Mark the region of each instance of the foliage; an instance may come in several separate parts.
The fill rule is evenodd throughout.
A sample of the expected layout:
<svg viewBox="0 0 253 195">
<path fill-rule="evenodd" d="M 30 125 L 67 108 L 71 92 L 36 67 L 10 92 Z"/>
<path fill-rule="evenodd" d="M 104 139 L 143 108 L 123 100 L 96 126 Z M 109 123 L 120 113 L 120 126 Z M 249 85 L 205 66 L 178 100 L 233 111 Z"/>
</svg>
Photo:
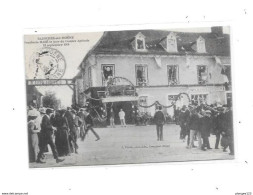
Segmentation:
<svg viewBox="0 0 253 195">
<path fill-rule="evenodd" d="M 43 98 L 43 106 L 46 107 L 55 109 L 59 109 L 61 105 L 61 101 L 60 100 L 56 98 L 55 92 L 50 91 L 46 91 L 45 94 L 45 96 Z"/>
</svg>

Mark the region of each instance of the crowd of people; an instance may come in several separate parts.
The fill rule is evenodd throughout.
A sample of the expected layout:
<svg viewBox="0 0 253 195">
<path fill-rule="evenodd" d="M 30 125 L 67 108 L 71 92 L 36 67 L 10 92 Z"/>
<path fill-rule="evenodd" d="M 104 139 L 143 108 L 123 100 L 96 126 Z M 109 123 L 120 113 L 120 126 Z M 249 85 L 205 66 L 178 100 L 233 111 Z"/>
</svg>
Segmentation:
<svg viewBox="0 0 253 195">
<path fill-rule="evenodd" d="M 180 137 L 184 142 L 187 136 L 187 148 L 191 149 L 197 146 L 194 145 L 194 141 L 198 140 L 198 146 L 198 148 L 204 151 L 209 150 L 207 149 L 212 149 L 209 142 L 209 138 L 212 134 L 216 136 L 216 141 L 214 147 L 215 149 L 219 149 L 220 144 L 223 148 L 224 153 L 228 147 L 230 151 L 229 155 L 234 155 L 234 150 L 233 127 L 233 116 L 232 107 L 225 105 L 214 105 L 208 106 L 205 104 L 198 106 L 191 105 L 187 106 L 183 106 L 178 114 L 178 124 L 181 126 Z"/>
<path fill-rule="evenodd" d="M 45 153 L 48 152 L 48 144 L 50 147 L 52 152 L 57 164 L 58 163 L 64 161 L 64 159 L 58 157 L 70 156 L 72 152 L 78 154 L 78 148 L 77 139 L 84 140 L 89 130 L 96 136 L 96 141 L 100 140 L 100 138 L 93 128 L 93 119 L 90 115 L 90 111 L 85 107 L 78 110 L 68 107 L 67 109 L 55 110 L 48 108 L 43 108 L 36 109 L 34 104 L 30 104 L 28 112 L 28 124 L 29 156 L 30 162 L 45 163 Z"/>
<path fill-rule="evenodd" d="M 214 147 L 215 149 L 219 149 L 219 146 L 223 147 L 223 151 L 226 152 L 228 147 L 230 151 L 229 155 L 234 155 L 234 149 L 233 126 L 233 116 L 232 107 L 227 105 L 213 105 L 209 106 L 205 104 L 195 105 L 184 106 L 176 112 L 176 124 L 180 126 L 180 138 L 184 143 L 187 136 L 187 147 L 189 149 L 198 147 L 200 149 L 204 151 L 212 149 L 209 142 L 209 138 L 211 135 L 215 135 L 216 139 Z M 166 122 L 166 118 L 162 111 L 162 107 L 159 107 L 154 116 L 154 121 L 156 125 L 157 135 L 157 141 L 163 141 L 163 126 Z M 198 141 L 198 145 L 196 146 L 194 141 Z"/>
<path fill-rule="evenodd" d="M 89 109 L 85 107 L 77 109 L 70 108 L 58 110 L 54 110 L 50 108 L 43 108 L 36 109 L 34 105 L 30 104 L 28 113 L 29 154 L 30 162 L 45 163 L 45 153 L 48 152 L 48 144 L 57 163 L 64 161 L 64 159 L 58 157 L 70 156 L 72 152 L 78 154 L 78 148 L 77 139 L 84 141 L 87 134 L 90 130 L 94 135 L 97 141 L 100 140 L 100 137 L 93 128 L 94 124 Z M 232 121 L 233 115 L 231 107 L 226 105 L 213 105 L 209 106 L 205 104 L 197 105 L 190 105 L 188 106 L 185 105 L 175 113 L 176 124 L 180 126 L 180 139 L 187 143 L 187 148 L 198 148 L 204 151 L 212 149 L 212 148 L 209 142 L 209 137 L 214 134 L 216 137 L 214 148 L 219 149 L 220 145 L 225 153 L 229 147 L 230 155 L 234 155 L 233 123 Z M 160 106 L 156 112 L 153 119 L 156 126 L 158 141 L 163 141 L 163 126 L 166 122 L 166 118 Z M 122 108 L 119 113 L 120 122 L 122 127 L 126 127 L 125 118 L 125 113 Z M 115 128 L 114 120 L 115 114 L 111 108 L 110 121 L 110 126 Z"/>
</svg>

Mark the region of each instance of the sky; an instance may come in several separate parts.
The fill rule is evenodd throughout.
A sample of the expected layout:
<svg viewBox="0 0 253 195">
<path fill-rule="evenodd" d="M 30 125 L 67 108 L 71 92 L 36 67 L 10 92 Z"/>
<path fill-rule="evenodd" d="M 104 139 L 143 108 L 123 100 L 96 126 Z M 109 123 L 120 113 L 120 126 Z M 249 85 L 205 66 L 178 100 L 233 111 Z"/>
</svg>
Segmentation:
<svg viewBox="0 0 253 195">
<path fill-rule="evenodd" d="M 78 72 L 78 68 L 83 59 L 86 55 L 89 50 L 96 44 L 103 34 L 103 32 L 90 32 L 88 33 L 73 33 L 38 35 L 28 35 L 24 37 L 25 45 L 24 43 L 25 51 L 25 55 L 26 77 L 28 79 L 33 79 L 33 74 L 31 70 L 31 66 L 33 66 L 32 58 L 35 52 L 39 50 L 44 46 L 43 43 L 40 43 L 41 40 L 47 38 L 45 37 L 54 38 L 65 37 L 70 36 L 74 38 L 68 39 L 66 44 L 70 44 L 66 46 L 59 46 L 55 45 L 51 47 L 61 52 L 65 59 L 66 63 L 66 69 L 64 74 L 63 79 L 72 79 Z M 69 107 L 72 103 L 72 97 L 73 91 L 67 86 L 46 86 L 36 88 L 43 94 L 47 91 L 53 91 L 56 93 L 56 97 L 60 99 L 63 107 Z M 170 29 L 170 31 L 189 32 L 209 32 L 212 30 L 209 28 L 193 28 L 183 29 Z M 229 34 L 230 32 L 229 27 L 223 27 L 223 33 Z M 75 42 L 72 41 L 75 40 Z"/>
</svg>

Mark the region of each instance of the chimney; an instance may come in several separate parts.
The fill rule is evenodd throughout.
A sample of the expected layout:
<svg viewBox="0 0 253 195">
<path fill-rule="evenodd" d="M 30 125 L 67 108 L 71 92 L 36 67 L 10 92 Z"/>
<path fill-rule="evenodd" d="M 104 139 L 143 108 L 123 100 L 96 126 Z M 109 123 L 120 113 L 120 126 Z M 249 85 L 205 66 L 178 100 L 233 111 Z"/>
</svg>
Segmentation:
<svg viewBox="0 0 253 195">
<path fill-rule="evenodd" d="M 211 27 L 211 32 L 217 36 L 219 37 L 223 35 L 223 27 L 221 26 L 215 26 Z"/>
</svg>

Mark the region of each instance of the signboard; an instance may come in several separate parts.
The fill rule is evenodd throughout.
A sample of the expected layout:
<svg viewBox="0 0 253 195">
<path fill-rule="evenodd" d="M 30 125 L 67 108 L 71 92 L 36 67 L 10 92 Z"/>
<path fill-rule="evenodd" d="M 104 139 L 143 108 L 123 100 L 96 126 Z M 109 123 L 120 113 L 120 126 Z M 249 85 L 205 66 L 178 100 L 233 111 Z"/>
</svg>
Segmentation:
<svg viewBox="0 0 253 195">
<path fill-rule="evenodd" d="M 38 79 L 34 80 L 27 80 L 27 85 L 34 86 L 39 86 L 54 85 L 74 85 L 73 80 L 71 79 L 49 79 L 51 80 L 47 79 Z"/>
</svg>

